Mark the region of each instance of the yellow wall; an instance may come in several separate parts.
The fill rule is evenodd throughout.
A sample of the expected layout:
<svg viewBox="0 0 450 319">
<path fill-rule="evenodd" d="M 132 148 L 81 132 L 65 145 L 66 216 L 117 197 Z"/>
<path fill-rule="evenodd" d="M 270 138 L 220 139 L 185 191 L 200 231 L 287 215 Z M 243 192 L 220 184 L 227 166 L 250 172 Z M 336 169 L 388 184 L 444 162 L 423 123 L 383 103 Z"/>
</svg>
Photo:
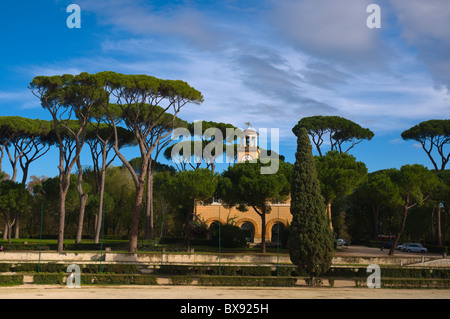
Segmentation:
<svg viewBox="0 0 450 319">
<path fill-rule="evenodd" d="M 214 203 L 210 205 L 196 205 L 196 214 L 200 220 L 204 221 L 208 227 L 214 222 L 219 221 L 219 212 L 220 214 L 220 223 L 225 224 L 228 219 L 232 220 L 236 226 L 241 227 L 246 221 L 252 224 L 254 228 L 254 242 L 256 243 L 261 242 L 262 231 L 261 222 L 261 217 L 251 208 L 246 212 L 240 212 L 234 207 L 229 209 L 225 208 L 219 203 Z M 266 215 L 266 241 L 271 241 L 272 227 L 279 221 L 286 227 L 291 222 L 292 218 L 290 211 L 290 203 L 285 203 L 283 204 L 273 204 L 272 206 L 271 212 Z"/>
</svg>

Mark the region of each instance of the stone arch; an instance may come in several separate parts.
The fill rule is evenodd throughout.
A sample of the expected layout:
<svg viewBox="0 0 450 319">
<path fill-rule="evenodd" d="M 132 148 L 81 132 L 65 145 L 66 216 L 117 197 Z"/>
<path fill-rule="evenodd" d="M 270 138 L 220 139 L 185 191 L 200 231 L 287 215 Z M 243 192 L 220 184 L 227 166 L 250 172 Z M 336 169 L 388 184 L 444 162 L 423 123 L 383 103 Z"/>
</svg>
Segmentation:
<svg viewBox="0 0 450 319">
<path fill-rule="evenodd" d="M 240 227 L 242 230 L 243 226 L 246 227 L 246 225 L 251 226 L 252 230 L 247 228 L 246 233 L 247 241 L 252 242 L 254 242 L 256 238 L 260 237 L 260 231 L 258 227 L 258 224 L 253 220 L 249 218 L 243 218 L 239 220 L 238 220 L 236 224 L 236 226 Z"/>
<path fill-rule="evenodd" d="M 270 221 L 266 223 L 266 239 L 270 234 L 270 241 L 272 241 L 272 228 L 278 223 L 282 224 L 285 230 L 288 224 L 287 220 L 276 218 L 273 219 L 269 220 Z"/>
<path fill-rule="evenodd" d="M 218 220 L 220 219 L 216 217 L 212 217 L 208 219 L 205 222 L 206 225 L 208 229 L 210 228 L 211 224 L 216 223 L 214 222 L 220 222 L 222 225 L 226 223 L 225 222 L 221 217 L 220 221 Z"/>
</svg>

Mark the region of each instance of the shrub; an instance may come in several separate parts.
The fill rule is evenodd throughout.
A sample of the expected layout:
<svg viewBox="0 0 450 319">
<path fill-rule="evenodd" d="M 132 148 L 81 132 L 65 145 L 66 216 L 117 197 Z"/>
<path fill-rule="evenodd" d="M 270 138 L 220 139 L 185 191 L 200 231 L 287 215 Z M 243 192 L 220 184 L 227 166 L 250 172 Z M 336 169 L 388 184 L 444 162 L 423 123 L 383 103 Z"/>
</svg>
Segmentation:
<svg viewBox="0 0 450 319">
<path fill-rule="evenodd" d="M 191 276 L 174 276 L 170 278 L 170 283 L 173 285 L 187 285 L 191 284 L 193 280 Z"/>
<path fill-rule="evenodd" d="M 159 270 L 160 275 L 161 274 L 178 275 L 186 275 L 190 274 L 191 270 L 190 266 L 180 265 L 162 265 Z"/>
<path fill-rule="evenodd" d="M 450 280 L 434 279 L 425 279 L 409 278 L 405 279 L 393 278 L 385 279 L 381 281 L 382 288 L 389 288 L 416 289 L 423 288 L 444 289 L 450 289 Z"/>
<path fill-rule="evenodd" d="M 220 275 L 219 272 L 219 268 L 218 266 L 214 266 L 212 267 L 211 268 L 211 274 L 213 275 L 232 276 L 236 276 L 239 269 L 239 267 L 235 266 L 221 266 L 220 269 Z"/>
<path fill-rule="evenodd" d="M 23 283 L 23 275 L 0 275 L 0 286 L 7 286 L 22 285 Z"/>
<path fill-rule="evenodd" d="M 125 274 L 138 274 L 139 272 L 137 265 L 129 264 L 102 264 L 101 267 L 101 272 L 104 273 Z M 84 273 L 100 273 L 100 265 L 98 264 L 88 264 L 83 267 L 81 271 Z"/>
<path fill-rule="evenodd" d="M 151 285 L 157 285 L 157 280 L 156 276 L 152 275 L 134 275 L 112 274 L 85 274 L 81 276 L 81 284 L 90 285 Z"/>
<path fill-rule="evenodd" d="M 239 227 L 231 224 L 221 225 L 220 231 L 221 235 L 221 246 L 225 248 L 243 248 L 247 246 L 247 242 L 245 238 L 245 234 L 243 230 Z M 214 246 L 218 246 L 219 240 L 219 228 L 220 227 L 216 226 L 212 228 L 212 242 Z"/>
<path fill-rule="evenodd" d="M 295 272 L 295 268 L 287 266 L 280 266 L 279 268 L 278 266 L 278 275 L 281 276 L 293 276 L 294 272 Z M 277 270 L 275 271 L 276 273 L 277 271 Z"/>
<path fill-rule="evenodd" d="M 33 280 L 34 284 L 54 285 L 60 285 L 64 284 L 64 277 L 66 276 L 59 274 L 37 274 L 33 276 Z"/>
<path fill-rule="evenodd" d="M 11 270 L 11 266 L 13 266 L 9 263 L 0 263 L 0 272 L 9 272 Z"/>
<path fill-rule="evenodd" d="M 271 276 L 272 269 L 270 268 L 272 267 L 258 266 L 250 266 L 248 267 L 241 267 L 241 272 L 242 276 Z"/>
<path fill-rule="evenodd" d="M 277 287 L 288 287 L 296 285 L 296 278 L 276 277 L 248 277 L 216 276 L 212 277 L 208 276 L 204 276 L 199 278 L 198 284 L 205 286 L 258 286 Z"/>
</svg>

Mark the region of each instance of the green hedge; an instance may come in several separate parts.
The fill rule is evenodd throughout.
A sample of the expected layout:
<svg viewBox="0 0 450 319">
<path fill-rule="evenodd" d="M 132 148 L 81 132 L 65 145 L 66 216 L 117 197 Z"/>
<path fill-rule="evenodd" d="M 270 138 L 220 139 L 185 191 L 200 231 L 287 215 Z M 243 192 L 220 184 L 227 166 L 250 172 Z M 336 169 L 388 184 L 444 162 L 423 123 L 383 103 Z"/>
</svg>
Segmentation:
<svg viewBox="0 0 450 319">
<path fill-rule="evenodd" d="M 173 285 L 188 285 L 192 283 L 193 281 L 192 277 L 190 276 L 174 276 L 170 278 L 170 283 Z"/>
<path fill-rule="evenodd" d="M 198 281 L 198 285 L 205 286 L 253 286 L 276 287 L 290 287 L 295 286 L 297 280 L 296 278 L 280 277 L 258 277 L 254 276 L 246 277 L 242 276 L 238 277 L 228 276 L 201 276 Z"/>
<path fill-rule="evenodd" d="M 0 286 L 8 286 L 23 285 L 23 275 L 0 275 Z"/>
<path fill-rule="evenodd" d="M 413 278 L 381 278 L 381 288 L 409 289 L 421 289 L 425 288 L 440 289 L 450 289 L 450 279 L 435 279 Z M 355 287 L 367 287 L 367 283 L 366 279 L 355 279 Z"/>
<path fill-rule="evenodd" d="M 106 274 L 81 274 L 80 278 L 81 282 L 81 285 L 157 285 L 157 277 L 152 275 L 128 275 Z M 58 274 L 37 274 L 33 276 L 35 284 L 58 285 L 63 285 L 68 275 Z"/>
<path fill-rule="evenodd" d="M 262 266 L 251 266 L 247 267 L 241 267 L 241 275 L 244 276 L 271 276 L 272 274 L 272 267 Z"/>
<path fill-rule="evenodd" d="M 84 285 L 157 285 L 157 277 L 152 275 L 128 275 L 106 274 L 81 274 L 81 284 Z"/>
<path fill-rule="evenodd" d="M 39 266 L 39 272 L 48 273 L 65 273 L 69 264 L 49 263 L 41 263 L 40 265 L 36 263 L 20 263 L 15 265 L 9 264 L 0 264 L 0 272 L 12 271 L 17 272 L 26 272 L 28 273 L 37 272 Z M 139 274 L 139 270 L 137 265 L 125 264 L 101 264 L 101 273 L 127 274 Z M 100 273 L 100 264 L 88 264 L 84 265 L 79 265 L 81 269 L 81 273 Z"/>
<path fill-rule="evenodd" d="M 439 289 L 450 289 L 450 280 L 446 279 L 425 279 L 409 278 L 405 279 L 399 278 L 391 278 L 387 279 L 381 279 L 381 288 L 390 288 L 413 289 L 426 288 Z"/>
<path fill-rule="evenodd" d="M 159 270 L 159 274 L 174 275 L 219 275 L 219 266 L 200 266 L 178 265 L 163 265 Z M 260 266 L 221 266 L 220 271 L 221 275 L 227 276 L 227 275 L 231 276 L 235 275 L 242 276 L 272 276 L 272 267 Z"/>
<path fill-rule="evenodd" d="M 64 279 L 66 276 L 59 274 L 37 274 L 33 276 L 33 283 L 35 284 L 54 285 L 60 285 L 64 284 Z"/>
<path fill-rule="evenodd" d="M 431 278 L 450 279 L 450 269 L 420 269 L 393 267 L 381 267 L 381 276 L 391 278 Z M 219 275 L 219 266 L 200 266 L 178 265 L 164 265 L 159 269 L 159 273 L 169 275 Z M 277 271 L 276 266 L 273 271 L 272 268 L 267 266 L 220 266 L 222 276 L 277 276 Z M 321 275 L 323 277 L 348 277 L 346 278 L 362 277 L 366 278 L 369 274 L 366 267 L 331 267 L 327 272 Z M 278 276 L 299 276 L 303 277 L 308 275 L 304 270 L 289 266 L 280 266 L 278 269 Z"/>
</svg>

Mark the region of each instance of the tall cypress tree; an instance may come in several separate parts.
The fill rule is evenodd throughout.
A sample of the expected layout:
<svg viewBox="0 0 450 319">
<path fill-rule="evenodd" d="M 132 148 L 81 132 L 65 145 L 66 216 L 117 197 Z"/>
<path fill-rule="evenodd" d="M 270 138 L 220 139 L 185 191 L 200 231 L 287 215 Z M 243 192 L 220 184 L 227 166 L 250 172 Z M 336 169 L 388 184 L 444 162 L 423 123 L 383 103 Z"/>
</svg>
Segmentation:
<svg viewBox="0 0 450 319">
<path fill-rule="evenodd" d="M 310 275 L 311 279 L 327 271 L 331 264 L 333 256 L 333 236 L 329 224 L 328 218 L 325 213 L 326 209 L 321 192 L 309 137 L 306 129 L 302 128 L 298 133 L 296 160 L 294 165 L 291 183 L 291 205 L 290 209 L 293 217 L 288 242 L 289 253 L 291 261 L 301 269 Z"/>
</svg>

